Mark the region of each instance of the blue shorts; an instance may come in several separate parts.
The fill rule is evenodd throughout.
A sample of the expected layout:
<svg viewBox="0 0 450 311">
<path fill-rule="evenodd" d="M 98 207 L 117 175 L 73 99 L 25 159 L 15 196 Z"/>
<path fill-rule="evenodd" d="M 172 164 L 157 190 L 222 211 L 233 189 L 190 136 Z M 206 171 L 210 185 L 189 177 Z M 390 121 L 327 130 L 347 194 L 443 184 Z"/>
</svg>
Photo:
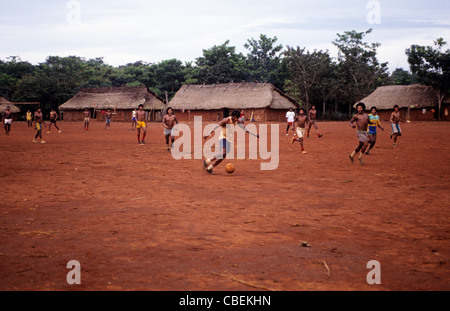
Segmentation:
<svg viewBox="0 0 450 311">
<path fill-rule="evenodd" d="M 220 142 L 220 150 L 222 153 L 224 148 L 226 150 L 226 154 L 228 154 L 231 150 L 231 143 L 226 139 L 222 139 Z"/>
<path fill-rule="evenodd" d="M 106 124 L 110 124 L 111 123 L 111 119 L 107 119 L 106 122 Z"/>
</svg>

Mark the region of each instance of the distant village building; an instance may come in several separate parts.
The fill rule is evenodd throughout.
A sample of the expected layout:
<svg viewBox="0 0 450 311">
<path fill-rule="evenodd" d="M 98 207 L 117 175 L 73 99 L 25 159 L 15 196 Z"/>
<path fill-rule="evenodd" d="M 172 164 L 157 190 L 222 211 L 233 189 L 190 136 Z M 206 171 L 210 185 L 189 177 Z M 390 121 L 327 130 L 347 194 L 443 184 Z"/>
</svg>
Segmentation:
<svg viewBox="0 0 450 311">
<path fill-rule="evenodd" d="M 234 110 L 244 110 L 247 121 L 251 121 L 251 116 L 257 122 L 269 121 L 284 122 L 286 113 L 291 108 L 297 109 L 298 105 L 297 102 L 269 83 L 231 83 L 227 84 L 203 85 L 184 85 L 176 94 L 169 104 L 176 112 L 177 118 L 181 121 L 193 121 L 194 116 L 201 116 L 204 121 L 218 121 L 227 116 Z"/>
<path fill-rule="evenodd" d="M 144 86 L 139 87 L 113 87 L 87 88 L 83 89 L 71 99 L 59 107 L 64 121 L 80 121 L 84 120 L 83 112 L 87 108 L 91 113 L 91 118 L 100 121 L 104 121 L 104 115 L 107 109 L 117 112 L 113 120 L 120 121 L 131 121 L 132 117 L 132 111 L 142 104 L 144 105 L 144 109 L 147 113 L 147 121 L 162 121 L 162 114 L 165 110 L 166 106 L 161 98 L 155 93 L 149 90 Z"/>
<path fill-rule="evenodd" d="M 381 119 L 388 122 L 395 105 L 399 105 L 402 118 L 411 121 L 433 121 L 438 119 L 438 101 L 437 96 L 431 87 L 416 84 L 414 85 L 394 85 L 379 87 L 370 95 L 360 101 L 366 104 L 368 112 L 372 106 L 376 106 Z M 442 116 L 442 120 L 450 120 L 449 112 L 450 108 L 450 97 L 447 96 L 444 100 L 441 110 Z"/>
<path fill-rule="evenodd" d="M 16 103 L 13 103 L 9 101 L 3 97 L 0 96 L 0 119 L 1 117 L 1 116 L 8 106 L 9 106 L 11 111 L 13 114 L 13 120 L 18 122 L 21 111 L 16 105 Z"/>
</svg>

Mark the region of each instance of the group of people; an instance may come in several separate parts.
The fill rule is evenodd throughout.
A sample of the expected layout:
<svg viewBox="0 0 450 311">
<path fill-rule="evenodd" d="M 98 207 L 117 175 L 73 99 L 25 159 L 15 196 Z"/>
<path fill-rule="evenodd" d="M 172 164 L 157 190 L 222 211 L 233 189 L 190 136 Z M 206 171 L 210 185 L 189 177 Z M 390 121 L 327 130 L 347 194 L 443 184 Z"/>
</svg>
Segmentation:
<svg viewBox="0 0 450 311">
<path fill-rule="evenodd" d="M 304 139 L 305 137 L 309 138 L 310 136 L 311 127 L 314 126 L 316 133 L 319 138 L 324 136 L 319 132 L 317 122 L 317 111 L 315 106 L 313 105 L 307 115 L 304 108 L 300 108 L 297 115 L 291 107 L 286 115 L 287 126 L 286 131 L 286 136 L 289 136 L 289 130 L 292 126 L 292 131 L 294 132 L 294 136 L 292 139 L 292 145 L 296 142 L 300 143 L 302 153 L 305 154 L 307 153 L 304 148 Z"/>
<path fill-rule="evenodd" d="M 353 164 L 357 154 L 360 153 L 359 158 L 360 163 L 364 166 L 363 155 L 370 155 L 370 152 L 376 144 L 377 136 L 377 127 L 384 131 L 384 129 L 381 125 L 380 117 L 377 113 L 377 108 L 372 106 L 370 115 L 366 114 L 366 105 L 361 102 L 357 104 L 357 114 L 354 115 L 350 122 L 351 127 L 357 129 L 358 145 L 349 157 Z M 390 121 L 392 130 L 390 133 L 390 139 L 394 138 L 393 147 L 398 147 L 397 143 L 398 137 L 402 136 L 402 131 L 400 126 L 400 122 L 406 122 L 400 117 L 399 106 L 396 105 L 391 115 Z"/>
<path fill-rule="evenodd" d="M 39 143 L 37 139 L 40 138 L 40 143 L 44 144 L 46 143 L 43 139 L 42 134 L 43 126 L 47 127 L 42 114 L 41 108 L 39 108 L 33 113 L 29 110 L 27 111 L 26 116 L 27 123 L 28 127 L 33 127 L 33 121 L 35 125 L 36 134 L 32 142 L 35 143 Z M 6 135 L 10 135 L 11 130 L 11 126 L 13 119 L 13 114 L 10 107 L 8 105 L 2 115 L 3 122 Z M 61 131 L 57 124 L 58 116 L 57 112 L 53 108 L 50 113 L 50 122 L 47 133 L 50 133 L 52 125 L 58 130 L 58 133 L 61 133 Z"/>
</svg>

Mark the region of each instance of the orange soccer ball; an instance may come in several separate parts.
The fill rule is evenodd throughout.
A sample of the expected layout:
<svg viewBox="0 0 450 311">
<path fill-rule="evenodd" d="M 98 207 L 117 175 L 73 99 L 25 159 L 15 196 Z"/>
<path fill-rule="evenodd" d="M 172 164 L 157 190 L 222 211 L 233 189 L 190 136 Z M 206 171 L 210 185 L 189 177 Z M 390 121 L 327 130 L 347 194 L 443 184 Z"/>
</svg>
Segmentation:
<svg viewBox="0 0 450 311">
<path fill-rule="evenodd" d="M 235 166 L 231 163 L 230 163 L 226 165 L 225 169 L 228 174 L 233 174 L 235 171 Z"/>
</svg>

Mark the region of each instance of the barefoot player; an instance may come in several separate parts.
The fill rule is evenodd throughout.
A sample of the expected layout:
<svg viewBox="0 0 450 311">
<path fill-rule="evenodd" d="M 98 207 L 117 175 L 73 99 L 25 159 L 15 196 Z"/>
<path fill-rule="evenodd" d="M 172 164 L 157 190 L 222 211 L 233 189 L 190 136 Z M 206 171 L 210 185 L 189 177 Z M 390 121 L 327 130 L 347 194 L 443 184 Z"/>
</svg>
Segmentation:
<svg viewBox="0 0 450 311">
<path fill-rule="evenodd" d="M 90 117 L 90 113 L 88 109 L 86 108 L 84 112 L 83 111 L 84 121 L 84 130 L 87 131 L 89 130 Z"/>
<path fill-rule="evenodd" d="M 317 111 L 315 106 L 313 105 L 311 109 L 308 114 L 309 123 L 307 133 L 307 137 L 310 137 L 310 134 L 311 126 L 314 126 L 316 132 L 319 138 L 323 137 L 324 136 L 320 134 L 318 130 L 317 121 Z"/>
<path fill-rule="evenodd" d="M 399 136 L 402 136 L 402 131 L 399 123 L 401 122 L 405 123 L 405 121 L 401 118 L 398 105 L 397 104 L 394 108 L 394 112 L 392 112 L 390 121 L 391 123 L 392 132 L 390 134 L 390 138 L 394 137 L 394 142 L 393 146 L 396 147 L 397 145 L 397 140 Z"/>
<path fill-rule="evenodd" d="M 292 125 L 292 129 L 294 132 L 294 125 L 293 125 L 295 117 L 296 116 L 294 111 L 293 108 L 290 108 L 288 112 L 286 114 L 287 127 L 286 132 L 286 136 L 289 136 L 289 129 Z"/>
<path fill-rule="evenodd" d="M 209 135 L 205 136 L 205 141 L 217 128 L 221 127 L 222 129 L 220 137 L 220 152 L 216 156 L 211 159 L 206 159 L 204 162 L 204 169 L 208 174 L 214 175 L 213 170 L 216 167 L 225 159 L 227 154 L 231 151 L 230 149 L 233 142 L 234 133 L 235 127 L 232 131 L 227 125 L 234 127 L 237 126 L 241 127 L 242 129 L 250 134 L 259 138 L 259 136 L 252 133 L 241 124 L 239 120 L 240 116 L 240 112 L 238 110 L 234 110 L 230 117 L 224 119 L 211 131 Z"/>
<path fill-rule="evenodd" d="M 167 147 L 167 151 L 170 151 L 171 148 L 169 143 L 169 139 L 171 140 L 172 144 L 172 149 L 174 141 L 175 143 L 174 126 L 179 123 L 176 117 L 173 113 L 173 110 L 170 106 L 167 110 L 167 114 L 163 117 L 162 123 L 164 127 L 164 134 L 166 141 Z"/>
<path fill-rule="evenodd" d="M 105 126 L 105 130 L 110 130 L 110 127 L 113 114 L 114 115 L 116 115 L 116 113 L 113 113 L 109 107 L 105 113 L 105 120 L 106 118 Z"/>
<path fill-rule="evenodd" d="M 377 137 L 377 128 L 379 128 L 384 131 L 384 128 L 381 127 L 381 122 L 380 117 L 377 113 L 377 108 L 372 106 L 371 110 L 371 114 L 369 114 L 369 124 L 368 128 L 369 142 L 369 147 L 366 153 L 366 155 L 370 155 L 370 152 L 374 147 L 376 143 Z"/>
<path fill-rule="evenodd" d="M 33 143 L 38 143 L 38 141 L 36 139 L 39 137 L 41 139 L 41 143 L 43 144 L 47 143 L 43 140 L 42 135 L 42 131 L 43 125 L 46 127 L 45 121 L 44 121 L 42 112 L 40 108 L 38 108 L 34 115 L 35 127 L 37 131 L 35 138 L 33 139 Z"/>
<path fill-rule="evenodd" d="M 141 104 L 140 106 L 139 104 L 139 109 L 136 114 L 137 130 L 138 143 L 141 145 L 145 145 L 145 141 L 147 128 L 145 121 L 146 112 L 142 109 L 145 107 Z M 142 130 L 143 134 L 142 141 L 140 138 L 141 128 Z"/>
<path fill-rule="evenodd" d="M 9 135 L 13 118 L 13 114 L 11 110 L 10 111 L 10 106 L 7 106 L 3 113 L 3 119 L 4 127 L 6 135 Z"/>
<path fill-rule="evenodd" d="M 368 147 L 369 141 L 368 133 L 367 131 L 369 122 L 369 118 L 365 111 L 366 107 L 364 103 L 358 103 L 357 108 L 357 113 L 351 120 L 349 125 L 353 128 L 357 128 L 357 135 L 359 142 L 357 147 L 350 156 L 352 163 L 354 163 L 354 159 L 357 153 L 360 152 L 359 160 L 362 165 L 364 165 L 363 158 L 364 153 Z M 356 122 L 356 125 L 353 124 Z"/>
<path fill-rule="evenodd" d="M 304 144 L 303 146 L 304 139 L 306 132 L 306 125 L 308 122 L 308 118 L 305 113 L 305 109 L 301 108 L 300 107 L 299 114 L 294 120 L 294 127 L 297 134 L 297 138 L 293 137 L 292 140 L 292 144 L 297 141 L 300 142 L 301 148 L 302 153 L 304 154 L 308 153 L 304 150 Z"/>
<path fill-rule="evenodd" d="M 51 131 L 51 127 L 53 123 L 56 128 L 57 128 L 59 134 L 61 131 L 57 125 L 56 123 L 58 118 L 58 115 L 54 109 L 51 109 L 50 116 L 50 122 L 48 130 L 47 134 L 48 133 L 49 135 Z"/>
</svg>

